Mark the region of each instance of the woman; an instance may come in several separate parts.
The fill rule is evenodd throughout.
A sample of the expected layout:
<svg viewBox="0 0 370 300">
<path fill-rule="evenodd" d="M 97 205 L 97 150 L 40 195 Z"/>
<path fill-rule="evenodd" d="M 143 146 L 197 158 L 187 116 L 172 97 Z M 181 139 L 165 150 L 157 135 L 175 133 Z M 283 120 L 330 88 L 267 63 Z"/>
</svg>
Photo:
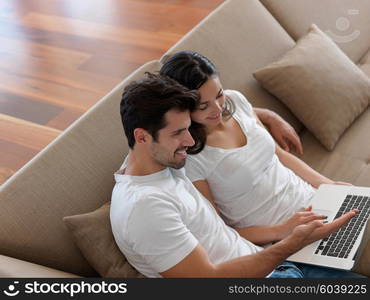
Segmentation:
<svg viewBox="0 0 370 300">
<path fill-rule="evenodd" d="M 326 217 L 312 213 L 310 205 L 316 190 L 322 183 L 331 184 L 336 183 L 315 171 L 299 159 L 278 146 L 256 116 L 251 105 L 240 92 L 229 90 L 223 90 L 216 68 L 207 58 L 198 53 L 190 51 L 181 51 L 167 58 L 159 73 L 171 77 L 190 89 L 197 89 L 200 94 L 200 102 L 197 109 L 191 114 L 192 122 L 190 129 L 196 144 L 188 150 L 189 155 L 185 166 L 187 175 L 196 187 L 217 209 L 227 224 L 233 227 L 244 237 L 257 244 L 263 244 L 282 239 L 289 234 L 295 226 Z"/>
</svg>

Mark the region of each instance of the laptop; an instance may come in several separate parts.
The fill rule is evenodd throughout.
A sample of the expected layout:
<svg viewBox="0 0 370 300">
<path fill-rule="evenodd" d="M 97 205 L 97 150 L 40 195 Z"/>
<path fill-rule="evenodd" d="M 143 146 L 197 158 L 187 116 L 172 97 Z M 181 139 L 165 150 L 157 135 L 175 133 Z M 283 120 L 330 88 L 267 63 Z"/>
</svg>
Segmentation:
<svg viewBox="0 0 370 300">
<path fill-rule="evenodd" d="M 356 208 L 360 211 L 349 223 L 327 237 L 321 240 L 315 242 L 303 248 L 286 259 L 289 261 L 310 264 L 345 270 L 353 270 L 356 265 L 356 259 L 358 260 L 369 239 L 370 231 L 370 222 L 368 222 L 370 214 L 370 188 L 362 187 L 324 184 L 320 186 L 313 200 L 312 206 L 315 213 L 325 215 L 328 217 L 324 222 L 331 222 L 336 218 L 349 211 Z"/>
</svg>

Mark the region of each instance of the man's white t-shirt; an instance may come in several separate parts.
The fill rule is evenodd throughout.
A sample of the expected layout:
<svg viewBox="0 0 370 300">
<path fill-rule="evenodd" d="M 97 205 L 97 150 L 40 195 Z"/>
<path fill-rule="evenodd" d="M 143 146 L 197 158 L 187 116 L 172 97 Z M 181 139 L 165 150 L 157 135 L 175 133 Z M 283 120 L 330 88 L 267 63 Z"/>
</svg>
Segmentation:
<svg viewBox="0 0 370 300">
<path fill-rule="evenodd" d="M 159 273 L 168 270 L 184 259 L 199 244 L 205 249 L 211 262 L 217 264 L 241 256 L 255 253 L 262 249 L 241 237 L 235 230 L 227 226 L 218 215 L 213 207 L 197 190 L 186 176 L 184 169 L 178 170 L 167 168 L 159 172 L 145 176 L 131 176 L 122 174 L 122 171 L 115 173 L 116 184 L 112 193 L 110 216 L 112 229 L 117 244 L 128 260 L 138 271 L 148 277 L 161 277 Z"/>
<path fill-rule="evenodd" d="M 247 139 L 246 145 L 232 149 L 223 149 L 206 145 L 200 153 L 188 156 L 185 167 L 187 175 L 192 182 L 200 180 L 207 180 L 216 203 L 226 223 L 231 226 L 239 228 L 258 225 L 272 225 L 277 224 L 286 219 L 296 212 L 309 206 L 316 190 L 292 171 L 281 163 L 275 153 L 275 142 L 266 129 L 259 126 L 253 114 L 253 108 L 247 100 L 240 92 L 228 90 L 224 93 L 234 101 L 236 110 L 233 116 L 240 126 Z"/>
</svg>

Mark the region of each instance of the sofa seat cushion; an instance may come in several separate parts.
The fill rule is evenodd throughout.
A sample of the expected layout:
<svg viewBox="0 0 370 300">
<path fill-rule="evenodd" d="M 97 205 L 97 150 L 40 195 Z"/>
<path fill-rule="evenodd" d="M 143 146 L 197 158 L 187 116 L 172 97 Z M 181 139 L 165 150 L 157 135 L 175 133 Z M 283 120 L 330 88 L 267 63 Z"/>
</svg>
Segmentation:
<svg viewBox="0 0 370 300">
<path fill-rule="evenodd" d="M 324 148 L 321 144 L 308 130 L 304 130 L 301 135 L 304 150 L 304 154 L 299 157 L 316 170 L 333 180 L 349 182 L 356 185 L 370 187 L 370 143 L 368 142 L 370 129 L 370 107 L 352 124 L 352 126 L 347 129 L 338 142 L 334 150 L 330 152 Z"/>
<path fill-rule="evenodd" d="M 254 106 L 272 109 L 291 123 L 297 129 L 301 129 L 302 125 L 283 104 L 260 87 L 252 75 L 253 71 L 277 59 L 296 44 L 293 40 L 258 0 L 235 0 L 226 1 L 184 37 L 162 57 L 161 61 L 168 55 L 181 50 L 193 50 L 206 56 L 214 63 L 220 72 L 221 81 L 225 89 L 233 89 L 242 92 Z"/>
<path fill-rule="evenodd" d="M 369 21 L 370 1 L 358 0 L 327 0 L 323 1 L 301 0 L 260 0 L 293 38 L 297 40 L 306 33 L 312 23 L 317 24 L 324 32 L 328 33 L 341 49 L 356 63 L 370 47 L 370 26 Z"/>
<path fill-rule="evenodd" d="M 254 75 L 261 84 L 265 88 L 288 106 L 291 110 L 302 122 L 321 142 L 328 150 L 332 150 L 340 136 L 367 107 L 370 101 L 370 80 L 336 45 L 332 40 L 315 25 L 312 25 L 308 33 L 299 40 L 294 48 L 290 50 L 280 59 L 256 71 Z"/>
</svg>

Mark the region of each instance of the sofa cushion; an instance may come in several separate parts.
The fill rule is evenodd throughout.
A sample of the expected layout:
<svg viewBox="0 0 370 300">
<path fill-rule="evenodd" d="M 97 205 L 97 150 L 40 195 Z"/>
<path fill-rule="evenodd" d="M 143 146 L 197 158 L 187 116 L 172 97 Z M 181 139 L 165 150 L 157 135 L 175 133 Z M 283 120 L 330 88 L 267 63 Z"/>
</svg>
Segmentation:
<svg viewBox="0 0 370 300">
<path fill-rule="evenodd" d="M 130 265 L 120 250 L 115 242 L 112 231 L 109 214 L 110 212 L 110 201 L 99 208 L 92 212 L 73 216 L 64 217 L 63 220 L 72 234 L 74 241 L 92 267 L 103 277 L 144 277 L 137 270 Z"/>
<path fill-rule="evenodd" d="M 128 149 L 122 127 L 119 111 L 119 106 L 123 89 L 127 83 L 142 76 L 145 71 L 152 71 L 159 70 L 159 64 L 156 60 L 146 64 L 136 71 L 96 104 L 56 139 L 0 187 L 0 217 L 1 221 L 0 232 L 0 253 L 6 255 L 83 276 L 97 276 L 96 272 L 84 258 L 79 250 L 74 244 L 72 239 L 62 220 L 63 217 L 91 211 L 110 199 L 114 181 L 113 173 L 118 169 Z"/>
<path fill-rule="evenodd" d="M 356 63 L 370 47 L 370 30 L 369 21 L 370 1 L 358 0 L 331 0 L 319 1 L 305 0 L 260 0 L 276 18 L 279 22 L 296 41 L 305 34 L 312 23 L 317 24 L 324 32 L 328 33 L 341 49 Z"/>
<path fill-rule="evenodd" d="M 370 100 L 370 80 L 317 26 L 313 25 L 307 34 L 298 41 L 296 46 L 285 54 L 281 59 L 261 69 L 257 70 L 254 74 L 263 87 L 283 101 L 292 111 L 321 142 L 328 150 L 332 150 L 342 133 L 348 128 L 358 115 L 366 109 Z"/>
<path fill-rule="evenodd" d="M 284 105 L 260 87 L 252 76 L 253 71 L 275 60 L 296 44 L 293 40 L 258 0 L 235 0 L 226 1 L 186 35 L 162 57 L 161 61 L 168 55 L 181 50 L 191 50 L 196 51 L 211 59 L 219 70 L 222 83 L 225 89 L 234 89 L 243 93 L 254 106 L 270 108 L 278 113 L 298 129 L 302 128 L 301 124 Z"/>
</svg>

